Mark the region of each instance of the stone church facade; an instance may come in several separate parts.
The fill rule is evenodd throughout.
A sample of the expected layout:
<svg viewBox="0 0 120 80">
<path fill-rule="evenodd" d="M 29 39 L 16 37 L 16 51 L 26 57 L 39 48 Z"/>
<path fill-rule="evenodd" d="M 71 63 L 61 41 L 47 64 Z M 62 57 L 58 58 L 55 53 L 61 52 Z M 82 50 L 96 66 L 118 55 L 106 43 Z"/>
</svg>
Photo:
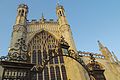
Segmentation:
<svg viewBox="0 0 120 80">
<path fill-rule="evenodd" d="M 85 64 L 89 66 L 90 62 L 90 58 L 89 54 L 93 54 L 98 64 L 99 64 L 101 68 L 105 70 L 104 73 L 106 80 L 120 80 L 120 64 L 116 56 L 109 51 L 107 47 L 105 47 L 99 40 L 98 42 L 100 49 L 100 50 L 102 54 L 94 54 L 95 53 L 77 51 L 75 45 L 69 23 L 67 21 L 64 8 L 62 5 L 57 4 L 56 9 L 56 14 L 59 20 L 55 21 L 52 19 L 51 19 L 48 21 L 45 19 L 43 15 L 39 21 L 35 20 L 29 21 L 27 19 L 28 10 L 28 6 L 24 4 L 20 4 L 17 9 L 17 14 L 16 21 L 13 27 L 12 37 L 11 38 L 10 49 L 15 48 L 15 43 L 21 38 L 25 40 L 25 44 L 27 45 L 28 49 L 28 53 L 30 57 L 30 62 L 35 64 L 37 65 L 31 69 L 37 68 L 36 67 L 36 66 L 41 67 L 42 63 L 43 65 L 44 60 L 50 58 L 50 56 L 56 55 L 57 54 L 61 54 L 61 50 L 58 48 L 61 37 L 63 37 L 65 41 L 69 44 L 69 51 L 71 50 L 75 54 L 79 55 L 81 58 L 85 63 Z M 51 60 L 50 61 L 44 69 L 43 73 L 34 73 L 32 78 L 34 78 L 31 80 L 90 80 L 89 74 L 87 72 L 83 67 L 82 65 L 81 65 L 73 59 L 69 57 L 59 56 L 55 58 L 54 58 Z M 12 51 L 9 51 L 10 54 L 12 54 Z M 48 56 L 49 54 L 49 58 Z"/>
</svg>

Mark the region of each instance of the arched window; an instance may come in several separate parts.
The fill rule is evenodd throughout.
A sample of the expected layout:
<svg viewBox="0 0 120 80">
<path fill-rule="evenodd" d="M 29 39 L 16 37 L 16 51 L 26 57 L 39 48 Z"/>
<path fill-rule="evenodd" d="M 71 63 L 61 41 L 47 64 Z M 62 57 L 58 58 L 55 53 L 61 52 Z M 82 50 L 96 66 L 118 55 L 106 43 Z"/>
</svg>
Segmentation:
<svg viewBox="0 0 120 80">
<path fill-rule="evenodd" d="M 59 56 L 60 60 L 60 63 L 64 63 L 64 61 L 63 56 Z"/>
<path fill-rule="evenodd" d="M 63 65 L 62 64 L 61 68 L 63 80 L 67 80 L 67 76 L 65 66 Z"/>
<path fill-rule="evenodd" d="M 49 68 L 45 67 L 44 72 L 44 80 L 49 80 L 49 74 L 48 69 Z"/>
<path fill-rule="evenodd" d="M 38 64 L 41 64 L 42 66 L 42 55 L 40 50 L 38 50 Z"/>
<path fill-rule="evenodd" d="M 19 10 L 18 14 L 20 15 L 21 14 L 21 10 Z"/>
<path fill-rule="evenodd" d="M 56 74 L 57 80 L 61 80 L 61 76 L 59 66 L 57 66 L 55 67 L 56 71 Z"/>
<path fill-rule="evenodd" d="M 36 80 L 37 77 L 36 68 L 35 66 L 32 70 L 31 76 L 31 80 Z M 26 74 L 27 76 L 27 73 Z"/>
<path fill-rule="evenodd" d="M 32 54 L 32 63 L 36 63 L 36 51 L 34 50 Z"/>
<path fill-rule="evenodd" d="M 21 16 L 25 15 L 24 14 L 24 10 L 22 10 Z"/>
<path fill-rule="evenodd" d="M 46 50 L 43 50 L 43 55 L 44 59 L 47 59 L 47 54 Z"/>
<path fill-rule="evenodd" d="M 50 68 L 51 78 L 51 80 L 55 80 L 55 76 L 54 67 L 52 65 Z"/>
<path fill-rule="evenodd" d="M 52 56 L 52 50 L 48 50 L 49 56 L 49 60 Z M 49 63 L 52 64 L 53 64 L 53 59 L 51 59 Z"/>
<path fill-rule="evenodd" d="M 43 80 L 43 74 L 42 73 L 38 73 L 38 80 Z"/>
<path fill-rule="evenodd" d="M 63 56 L 59 56 L 60 60 L 60 63 L 64 63 L 64 61 Z M 59 47 L 58 51 L 59 52 L 57 53 L 62 55 L 62 51 Z"/>
<path fill-rule="evenodd" d="M 55 64 L 58 64 L 58 57 L 55 57 L 54 60 Z M 55 55 L 58 55 L 56 54 L 58 53 L 54 52 Z"/>
<path fill-rule="evenodd" d="M 60 10 L 60 16 L 62 16 L 62 12 Z"/>
</svg>

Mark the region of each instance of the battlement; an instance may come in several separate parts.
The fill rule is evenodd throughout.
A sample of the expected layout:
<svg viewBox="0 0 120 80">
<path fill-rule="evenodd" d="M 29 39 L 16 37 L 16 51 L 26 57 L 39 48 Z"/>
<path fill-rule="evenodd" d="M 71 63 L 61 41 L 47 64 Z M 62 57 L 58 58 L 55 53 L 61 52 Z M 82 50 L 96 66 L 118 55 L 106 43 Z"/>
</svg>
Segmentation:
<svg viewBox="0 0 120 80">
<path fill-rule="evenodd" d="M 90 53 L 91 54 L 94 56 L 92 57 L 104 59 L 105 57 L 101 54 L 89 52 L 86 52 L 78 51 L 78 54 L 83 57 L 90 57 Z"/>
<path fill-rule="evenodd" d="M 28 25 L 29 24 L 36 23 L 45 23 L 43 22 L 48 23 L 58 23 L 58 21 L 53 19 L 48 19 L 50 20 L 44 19 L 45 20 L 39 19 L 40 20 L 34 19 L 30 20 L 27 20 Z"/>
</svg>

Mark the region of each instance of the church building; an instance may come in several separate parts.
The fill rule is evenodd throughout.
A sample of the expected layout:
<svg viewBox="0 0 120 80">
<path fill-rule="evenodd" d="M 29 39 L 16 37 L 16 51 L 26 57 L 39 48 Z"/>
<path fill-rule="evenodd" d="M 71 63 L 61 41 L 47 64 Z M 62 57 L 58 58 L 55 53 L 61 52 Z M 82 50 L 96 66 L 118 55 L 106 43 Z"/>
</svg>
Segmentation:
<svg viewBox="0 0 120 80">
<path fill-rule="evenodd" d="M 101 54 L 99 54 L 88 52 L 83 52 L 76 49 L 75 43 L 72 34 L 71 27 L 68 22 L 65 14 L 65 10 L 63 6 L 59 4 L 56 5 L 56 13 L 57 19 L 56 21 L 52 19 L 46 20 L 43 14 L 40 20 L 36 20 L 34 19 L 31 21 L 28 20 L 27 17 L 29 10 L 28 6 L 25 4 L 20 4 L 17 9 L 17 14 L 15 24 L 13 25 L 13 29 L 11 39 L 9 50 L 9 56 L 15 56 L 19 57 L 19 55 L 23 55 L 20 59 L 24 61 L 28 60 L 27 63 L 34 64 L 35 64 L 30 70 L 33 72 L 31 76 L 31 80 L 120 80 L 120 64 L 117 58 L 113 52 L 110 52 L 108 48 L 103 45 L 100 41 L 98 41 L 99 49 L 101 52 Z M 24 44 L 20 45 L 20 49 L 25 48 L 22 50 L 17 50 L 16 47 L 18 47 L 18 43 L 16 43 L 23 39 Z M 60 45 L 61 46 L 60 42 L 65 42 L 62 45 L 66 45 L 64 48 L 66 49 L 61 49 Z M 39 73 L 39 70 L 40 72 L 42 67 L 43 71 Z M 23 79 L 14 79 L 17 80 L 25 80 Z M 23 46 L 21 45 L 27 45 L 25 46 L 21 47 Z M 2 79 L 5 80 L 9 80 L 7 79 Z M 57 56 L 55 55 L 59 55 L 59 56 Z M 45 62 L 49 61 L 48 62 L 48 63 Z M 65 55 L 63 56 L 60 55 Z M 54 55 L 55 57 L 53 58 Z"/>
</svg>

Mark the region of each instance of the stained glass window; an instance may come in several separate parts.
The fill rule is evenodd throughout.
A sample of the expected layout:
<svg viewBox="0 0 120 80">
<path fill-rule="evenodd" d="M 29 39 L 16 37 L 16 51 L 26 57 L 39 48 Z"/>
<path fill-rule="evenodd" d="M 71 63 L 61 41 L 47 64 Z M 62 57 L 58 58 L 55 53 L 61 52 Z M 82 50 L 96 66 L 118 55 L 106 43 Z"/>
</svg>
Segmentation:
<svg viewBox="0 0 120 80">
<path fill-rule="evenodd" d="M 38 65 L 41 64 L 43 64 L 43 59 L 47 59 L 50 58 L 48 59 L 53 58 L 51 57 L 57 54 L 62 54 L 62 53 L 61 49 L 56 50 L 57 51 L 59 52 L 54 52 L 56 51 L 52 49 L 56 49 L 55 48 L 57 49 L 58 47 L 57 48 L 58 44 L 58 40 L 56 39 L 51 35 L 47 32 L 46 31 L 42 31 L 42 32 L 36 34 L 30 42 L 29 45 L 30 45 L 29 47 L 29 51 L 33 53 L 32 56 L 32 63 L 36 63 L 34 64 L 38 63 Z M 63 56 L 59 56 L 55 58 L 54 58 L 49 61 L 50 67 L 48 64 L 47 67 L 44 71 L 43 69 L 43 74 L 38 73 L 37 78 L 38 76 L 38 80 L 48 80 L 49 76 L 51 80 L 57 80 L 55 79 L 59 80 L 63 80 L 61 78 L 62 76 L 63 75 L 60 75 L 60 73 L 61 69 L 60 71 L 61 67 L 60 69 L 57 65 L 61 65 L 57 63 L 61 62 L 59 63 L 63 64 L 64 62 Z M 56 65 L 57 67 L 54 68 L 53 66 Z M 49 72 L 50 74 L 50 75 L 48 74 Z M 37 61 L 36 59 L 37 56 Z M 64 79 L 65 80 L 65 76 Z M 61 73 L 62 74 L 62 71 Z"/>
<path fill-rule="evenodd" d="M 38 80 L 43 80 L 43 74 L 42 73 L 38 73 Z"/>
<path fill-rule="evenodd" d="M 55 76 L 54 67 L 52 65 L 50 68 L 51 78 L 51 80 L 55 80 Z"/>
<path fill-rule="evenodd" d="M 43 50 L 43 55 L 44 59 L 47 59 L 47 54 L 46 50 Z"/>
<path fill-rule="evenodd" d="M 42 64 L 42 55 L 40 50 L 38 50 L 38 64 Z"/>
<path fill-rule="evenodd" d="M 62 65 L 61 68 L 63 80 L 67 80 L 66 70 L 64 65 Z"/>
<path fill-rule="evenodd" d="M 54 60 L 55 64 L 58 64 L 58 57 L 55 57 Z M 58 54 L 54 52 L 54 55 L 56 55 Z"/>
<path fill-rule="evenodd" d="M 52 56 L 52 50 L 50 50 L 48 51 L 49 55 L 49 60 Z M 49 63 L 52 64 L 53 64 L 53 59 L 51 59 Z"/>
<path fill-rule="evenodd" d="M 36 51 L 34 50 L 32 54 L 32 63 L 36 63 Z"/>
<path fill-rule="evenodd" d="M 49 80 L 49 74 L 48 69 L 49 68 L 45 67 L 44 72 L 44 80 Z"/>
<path fill-rule="evenodd" d="M 59 66 L 54 67 L 56 68 L 56 74 L 57 80 L 61 80 L 61 76 Z"/>
</svg>

